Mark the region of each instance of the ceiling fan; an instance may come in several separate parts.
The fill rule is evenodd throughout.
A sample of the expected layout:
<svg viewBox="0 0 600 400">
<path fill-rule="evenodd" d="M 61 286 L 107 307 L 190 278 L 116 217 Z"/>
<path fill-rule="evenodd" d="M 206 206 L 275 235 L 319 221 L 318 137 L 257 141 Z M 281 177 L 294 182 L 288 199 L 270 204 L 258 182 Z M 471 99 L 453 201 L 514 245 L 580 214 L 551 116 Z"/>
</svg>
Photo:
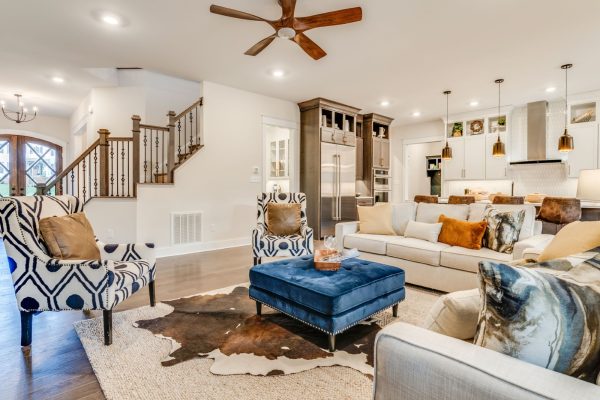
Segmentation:
<svg viewBox="0 0 600 400">
<path fill-rule="evenodd" d="M 245 52 L 246 55 L 256 56 L 262 51 L 277 37 L 294 41 L 310 56 L 314 59 L 318 60 L 326 55 L 326 52 L 307 36 L 303 33 L 311 29 L 357 22 L 362 19 L 362 9 L 359 7 L 350 8 L 306 17 L 295 17 L 295 12 L 296 0 L 277 0 L 282 9 L 282 17 L 278 20 L 268 20 L 248 13 L 216 5 L 211 5 L 210 10 L 213 13 L 225 16 L 241 19 L 266 22 L 275 30 L 275 33 L 257 43 Z"/>
</svg>

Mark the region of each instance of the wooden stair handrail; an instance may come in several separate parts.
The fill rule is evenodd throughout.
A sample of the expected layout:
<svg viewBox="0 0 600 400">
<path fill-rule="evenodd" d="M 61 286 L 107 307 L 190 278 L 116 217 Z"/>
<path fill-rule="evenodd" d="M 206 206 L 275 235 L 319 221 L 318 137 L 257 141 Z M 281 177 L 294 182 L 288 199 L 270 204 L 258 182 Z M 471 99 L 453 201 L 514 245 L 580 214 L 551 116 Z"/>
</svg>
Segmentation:
<svg viewBox="0 0 600 400">
<path fill-rule="evenodd" d="M 183 117 L 189 112 L 198 106 L 202 106 L 203 104 L 203 97 L 200 97 L 199 99 L 186 109 L 174 117 L 174 121 L 178 121 L 179 120 Z"/>
<path fill-rule="evenodd" d="M 57 184 L 61 180 L 66 176 L 87 156 L 97 147 L 100 145 L 100 139 L 97 139 L 94 143 L 64 169 L 61 173 L 57 175 L 54 179 L 44 186 L 44 189 L 46 192 Z"/>
</svg>

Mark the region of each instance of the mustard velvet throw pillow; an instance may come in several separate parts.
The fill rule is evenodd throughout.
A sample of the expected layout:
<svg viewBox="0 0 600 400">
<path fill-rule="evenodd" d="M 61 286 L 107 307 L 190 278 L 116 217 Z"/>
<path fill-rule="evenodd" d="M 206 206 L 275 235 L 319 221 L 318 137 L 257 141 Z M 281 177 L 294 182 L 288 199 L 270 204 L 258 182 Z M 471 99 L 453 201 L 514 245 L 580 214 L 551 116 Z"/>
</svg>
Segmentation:
<svg viewBox="0 0 600 400">
<path fill-rule="evenodd" d="M 438 241 L 453 246 L 457 246 L 470 249 L 479 250 L 482 246 L 482 242 L 487 226 L 487 221 L 470 222 L 449 218 L 442 214 L 439 218 L 439 222 L 443 224 L 441 230 Z"/>
<path fill-rule="evenodd" d="M 61 260 L 100 260 L 100 252 L 96 244 L 95 236 L 92 227 L 84 213 L 76 213 L 64 216 L 44 218 L 39 221 L 39 228 L 43 241 L 45 242 L 52 257 Z"/>
<path fill-rule="evenodd" d="M 393 212 L 391 204 L 387 203 L 380 203 L 374 206 L 358 206 L 359 226 L 359 233 L 364 234 L 396 235 L 392 223 L 392 214 Z"/>
<path fill-rule="evenodd" d="M 542 262 L 564 257 L 571 255 L 589 251 L 600 246 L 600 221 L 576 221 L 567 225 L 561 229 L 546 248 L 542 252 L 538 258 L 538 262 Z"/>
</svg>

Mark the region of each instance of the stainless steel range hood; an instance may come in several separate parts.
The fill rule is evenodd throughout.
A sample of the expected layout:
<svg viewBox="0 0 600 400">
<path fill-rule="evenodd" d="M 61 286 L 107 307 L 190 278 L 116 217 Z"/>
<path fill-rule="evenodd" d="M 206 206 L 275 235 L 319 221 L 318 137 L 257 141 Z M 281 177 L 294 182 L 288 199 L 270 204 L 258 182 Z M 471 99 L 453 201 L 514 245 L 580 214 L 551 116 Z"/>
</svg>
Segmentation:
<svg viewBox="0 0 600 400">
<path fill-rule="evenodd" d="M 561 159 L 548 159 L 546 152 L 547 128 L 547 115 L 548 103 L 545 101 L 527 103 L 527 145 L 526 152 L 527 156 L 526 160 L 516 161 L 510 163 L 511 165 L 557 163 L 562 163 Z"/>
</svg>

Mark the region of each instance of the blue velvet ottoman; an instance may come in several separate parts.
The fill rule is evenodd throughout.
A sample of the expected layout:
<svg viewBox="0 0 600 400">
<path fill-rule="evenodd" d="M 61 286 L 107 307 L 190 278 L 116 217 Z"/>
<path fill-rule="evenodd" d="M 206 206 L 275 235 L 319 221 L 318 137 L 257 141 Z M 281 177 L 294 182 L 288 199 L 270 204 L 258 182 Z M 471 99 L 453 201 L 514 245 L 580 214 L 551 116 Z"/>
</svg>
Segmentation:
<svg viewBox="0 0 600 400">
<path fill-rule="evenodd" d="M 250 282 L 249 295 L 257 303 L 257 314 L 261 315 L 261 306 L 264 304 L 328 334 L 330 351 L 335 351 L 335 336 L 340 333 L 386 308 L 393 307 L 394 316 L 397 316 L 398 303 L 405 299 L 405 274 L 402 269 L 384 264 L 358 259 L 344 260 L 339 271 L 321 271 L 314 269 L 313 256 L 305 256 L 258 265 L 250 268 Z"/>
</svg>

